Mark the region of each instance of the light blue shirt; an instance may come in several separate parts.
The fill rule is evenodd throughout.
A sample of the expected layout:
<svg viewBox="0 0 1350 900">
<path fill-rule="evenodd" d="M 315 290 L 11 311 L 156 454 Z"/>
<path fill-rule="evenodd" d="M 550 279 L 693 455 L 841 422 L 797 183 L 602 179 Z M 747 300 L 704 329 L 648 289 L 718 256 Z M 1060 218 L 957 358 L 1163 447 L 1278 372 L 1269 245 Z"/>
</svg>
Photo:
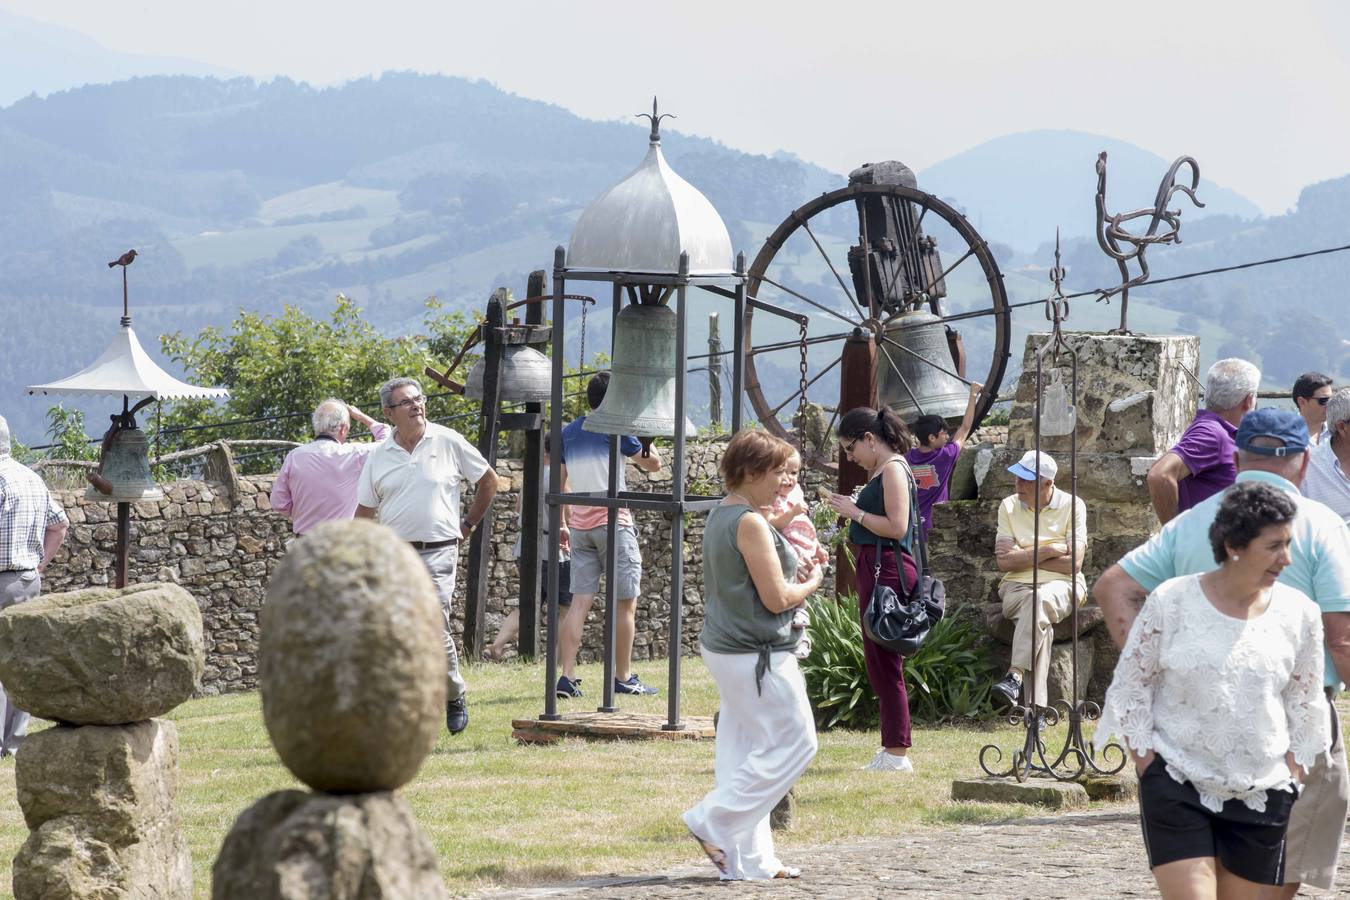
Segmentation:
<svg viewBox="0 0 1350 900">
<path fill-rule="evenodd" d="M 1350 612 L 1350 530 L 1337 514 L 1327 506 L 1302 496 L 1292 483 L 1274 474 L 1262 471 L 1244 471 L 1237 476 L 1237 482 L 1256 481 L 1280 488 L 1292 495 L 1297 507 L 1290 550 L 1291 562 L 1280 575 L 1279 581 L 1302 592 L 1313 600 L 1323 612 Z M 1166 580 L 1178 576 L 1204 573 L 1217 568 L 1208 533 L 1224 495 L 1220 493 L 1210 497 L 1165 525 L 1158 535 L 1125 556 L 1118 565 L 1150 593 Z M 1331 657 L 1327 653 L 1324 663 L 1325 685 L 1339 690 L 1343 687 Z"/>
</svg>

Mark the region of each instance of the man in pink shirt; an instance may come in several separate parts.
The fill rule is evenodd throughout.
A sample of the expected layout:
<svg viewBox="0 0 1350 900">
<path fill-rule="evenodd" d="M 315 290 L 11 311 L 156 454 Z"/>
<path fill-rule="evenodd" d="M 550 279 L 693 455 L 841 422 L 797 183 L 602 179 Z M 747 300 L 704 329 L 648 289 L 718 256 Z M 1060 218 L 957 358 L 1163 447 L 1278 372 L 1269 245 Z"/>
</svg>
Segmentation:
<svg viewBox="0 0 1350 900">
<path fill-rule="evenodd" d="M 272 509 L 291 520 L 294 534 L 303 535 L 324 521 L 353 518 L 357 504 L 357 486 L 368 455 L 386 438 L 389 428 L 335 397 L 329 398 L 318 405 L 312 416 L 315 439 L 288 454 L 274 483 L 271 495 Z M 366 426 L 375 438 L 372 442 L 347 443 L 352 418 Z"/>
</svg>

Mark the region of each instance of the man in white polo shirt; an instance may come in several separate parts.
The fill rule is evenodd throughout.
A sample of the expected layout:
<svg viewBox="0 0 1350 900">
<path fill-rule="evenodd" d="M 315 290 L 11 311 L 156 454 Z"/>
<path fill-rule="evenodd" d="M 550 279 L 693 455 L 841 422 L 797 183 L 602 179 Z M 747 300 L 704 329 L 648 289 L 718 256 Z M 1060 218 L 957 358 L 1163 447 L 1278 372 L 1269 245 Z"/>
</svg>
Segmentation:
<svg viewBox="0 0 1350 900">
<path fill-rule="evenodd" d="M 1322 503 L 1333 509 L 1346 523 L 1350 525 L 1350 388 L 1342 388 L 1331 395 L 1325 407 L 1325 425 L 1328 437 L 1310 449 L 1308 465 L 1302 486 L 1302 493 L 1307 497 Z"/>
<path fill-rule="evenodd" d="M 358 486 L 357 518 L 376 518 L 413 546 L 429 570 L 441 603 L 448 670 L 447 727 L 451 734 L 458 734 L 467 726 L 466 685 L 458 670 L 458 657 L 452 633 L 451 603 L 454 592 L 460 540 L 468 535 L 486 516 L 497 489 L 497 475 L 474 446 L 457 431 L 425 420 L 425 398 L 417 381 L 402 376 L 387 381 L 378 392 L 386 416 L 395 427 L 392 436 L 370 454 Z M 460 510 L 460 481 L 476 482 L 477 490 L 461 528 Z"/>
</svg>

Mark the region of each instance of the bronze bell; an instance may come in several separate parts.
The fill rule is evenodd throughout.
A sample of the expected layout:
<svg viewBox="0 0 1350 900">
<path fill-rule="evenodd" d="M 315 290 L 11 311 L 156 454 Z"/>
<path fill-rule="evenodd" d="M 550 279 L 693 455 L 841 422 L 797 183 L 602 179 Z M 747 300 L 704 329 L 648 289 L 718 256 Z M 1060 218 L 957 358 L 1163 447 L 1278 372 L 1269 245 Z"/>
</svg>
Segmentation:
<svg viewBox="0 0 1350 900">
<path fill-rule="evenodd" d="M 501 402 L 544 402 L 550 400 L 552 365 L 550 359 L 540 352 L 526 345 L 505 345 L 503 349 L 499 379 L 499 394 Z M 465 397 L 482 400 L 485 360 L 481 359 L 470 370 L 465 383 Z"/>
<path fill-rule="evenodd" d="M 113 435 L 103 454 L 99 474 L 90 477 L 95 483 L 86 492 L 85 499 L 115 502 L 133 502 L 162 499 L 164 495 L 151 476 L 148 454 L 148 441 L 144 432 L 135 428 L 123 428 Z M 94 485 L 101 484 L 111 490 L 104 492 Z"/>
<path fill-rule="evenodd" d="M 584 428 L 589 431 L 606 434 L 642 436 L 673 436 L 675 428 L 675 384 L 677 369 L 675 354 L 676 313 L 664 305 L 629 305 L 618 313 L 613 339 L 613 357 L 609 387 L 600 406 L 585 417 Z"/>
<path fill-rule="evenodd" d="M 936 414 L 946 419 L 961 419 L 967 406 L 969 393 L 965 383 L 947 373 L 957 370 L 940 317 L 925 311 L 910 311 L 890 321 L 885 328 L 886 337 L 910 353 L 883 342 L 878 356 L 877 389 L 878 401 L 891 408 L 904 422 L 911 422 L 920 415 Z M 935 366 L 923 361 L 930 359 Z"/>
</svg>

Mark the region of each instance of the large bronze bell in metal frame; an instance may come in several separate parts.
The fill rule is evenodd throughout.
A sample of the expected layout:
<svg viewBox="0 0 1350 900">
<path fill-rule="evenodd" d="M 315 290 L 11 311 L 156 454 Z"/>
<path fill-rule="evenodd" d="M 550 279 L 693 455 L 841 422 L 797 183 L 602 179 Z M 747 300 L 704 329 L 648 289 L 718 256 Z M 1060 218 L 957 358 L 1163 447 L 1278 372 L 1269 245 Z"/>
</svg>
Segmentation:
<svg viewBox="0 0 1350 900">
<path fill-rule="evenodd" d="M 885 337 L 896 346 L 880 343 L 886 352 L 878 353 L 877 392 L 878 402 L 890 407 L 904 421 L 911 422 L 920 415 L 939 415 L 946 419 L 960 419 L 968 404 L 969 390 L 962 381 L 950 374 L 955 368 L 944 325 L 939 317 L 927 311 L 909 311 L 891 320 L 885 327 Z"/>
<path fill-rule="evenodd" d="M 666 305 L 629 304 L 617 314 L 613 338 L 613 353 L 610 383 L 601 406 L 586 416 L 583 428 L 588 431 L 606 434 L 642 436 L 673 436 L 675 428 L 675 387 L 678 362 L 675 357 L 676 313 Z"/>
</svg>

